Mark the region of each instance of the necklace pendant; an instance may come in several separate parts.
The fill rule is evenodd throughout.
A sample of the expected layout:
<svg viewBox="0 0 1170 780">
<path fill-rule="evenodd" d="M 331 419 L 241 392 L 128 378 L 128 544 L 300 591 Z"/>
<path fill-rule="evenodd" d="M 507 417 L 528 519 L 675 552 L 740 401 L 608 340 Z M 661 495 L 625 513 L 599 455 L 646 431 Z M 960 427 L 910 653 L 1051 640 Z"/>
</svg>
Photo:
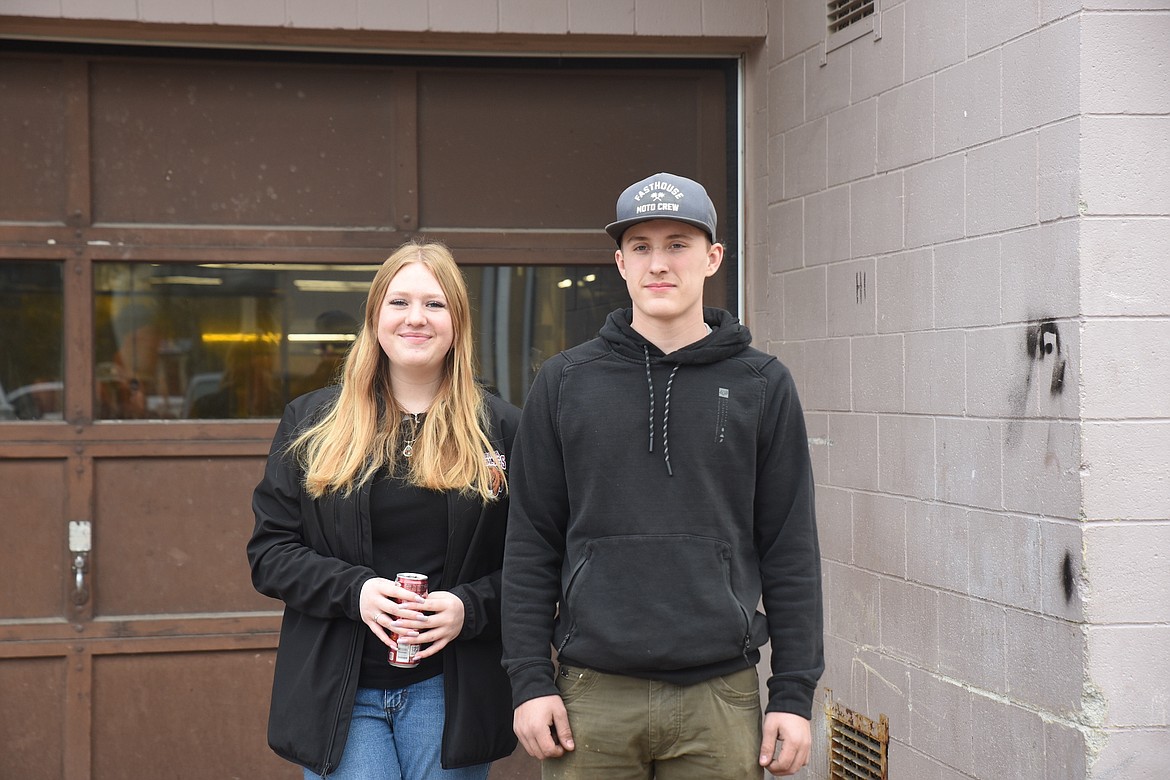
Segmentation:
<svg viewBox="0 0 1170 780">
<path fill-rule="evenodd" d="M 406 458 L 410 458 L 413 454 L 413 443 L 408 441 L 405 445 L 402 451 L 402 455 Z"/>
</svg>

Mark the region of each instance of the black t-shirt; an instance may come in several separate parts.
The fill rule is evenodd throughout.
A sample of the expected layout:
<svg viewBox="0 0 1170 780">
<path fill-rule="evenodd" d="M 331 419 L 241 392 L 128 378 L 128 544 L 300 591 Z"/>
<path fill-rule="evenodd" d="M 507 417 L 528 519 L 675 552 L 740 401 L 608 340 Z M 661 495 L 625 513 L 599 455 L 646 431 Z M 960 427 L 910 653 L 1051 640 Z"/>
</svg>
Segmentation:
<svg viewBox="0 0 1170 780">
<path fill-rule="evenodd" d="M 414 572 L 428 575 L 429 588 L 435 588 L 442 578 L 448 535 L 447 498 L 444 493 L 410 485 L 404 478 L 406 470 L 402 465 L 396 475 L 381 474 L 371 487 L 370 509 L 375 570 L 379 576 L 393 580 L 400 572 Z M 422 660 L 415 668 L 399 668 L 388 663 L 389 649 L 367 627 L 364 633 L 364 646 L 359 681 L 361 687 L 387 689 L 402 688 L 442 673 L 442 653 Z"/>
</svg>

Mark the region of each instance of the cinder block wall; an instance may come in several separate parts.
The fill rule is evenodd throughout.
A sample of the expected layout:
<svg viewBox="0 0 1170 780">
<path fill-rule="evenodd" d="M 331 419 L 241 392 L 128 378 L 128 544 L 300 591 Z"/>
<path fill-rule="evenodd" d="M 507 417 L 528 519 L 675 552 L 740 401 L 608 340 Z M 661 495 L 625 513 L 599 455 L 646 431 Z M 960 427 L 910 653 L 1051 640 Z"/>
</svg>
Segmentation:
<svg viewBox="0 0 1170 780">
<path fill-rule="evenodd" d="M 824 0 L 346 0 L 0 0 L 0 14 L 82 20 L 332 30 L 625 36 L 636 54 L 638 36 L 767 36 L 766 44 L 745 53 L 748 320 L 758 343 L 781 355 L 798 377 L 814 451 L 827 592 L 828 668 L 824 681 L 837 701 L 863 714 L 891 718 L 891 778 L 1161 778 L 1170 764 L 1170 391 L 1170 2 L 1154 0 L 880 0 L 882 38 L 864 37 L 822 57 Z M 823 721 L 817 718 L 817 752 L 805 778 L 827 777 Z"/>
<path fill-rule="evenodd" d="M 1170 3 L 1152 2 L 882 0 L 880 40 L 867 36 L 823 56 L 825 4 L 819 0 L 771 0 L 767 51 L 751 60 L 758 122 L 765 125 L 767 174 L 752 181 L 766 212 L 749 273 L 748 291 L 754 331 L 794 369 L 807 411 L 818 478 L 818 504 L 827 591 L 828 667 L 824 682 L 838 702 L 870 717 L 890 716 L 892 778 L 1156 778 L 1170 768 L 1170 478 L 1170 262 Z M 808 774 L 828 776 L 822 759 Z"/>
</svg>

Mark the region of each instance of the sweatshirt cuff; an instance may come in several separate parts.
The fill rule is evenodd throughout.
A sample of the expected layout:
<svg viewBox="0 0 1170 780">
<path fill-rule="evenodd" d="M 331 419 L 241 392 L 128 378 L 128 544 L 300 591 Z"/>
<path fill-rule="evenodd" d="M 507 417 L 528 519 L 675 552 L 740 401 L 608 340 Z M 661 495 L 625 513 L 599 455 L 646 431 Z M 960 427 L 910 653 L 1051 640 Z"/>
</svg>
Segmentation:
<svg viewBox="0 0 1170 780">
<path fill-rule="evenodd" d="M 554 668 L 551 660 L 536 660 L 510 672 L 510 678 L 513 695 L 513 708 L 518 707 L 526 701 L 548 695 L 560 695 L 554 680 Z"/>
<path fill-rule="evenodd" d="M 769 685 L 769 698 L 766 708 L 766 712 L 784 712 L 799 715 L 806 719 L 811 720 L 815 686 L 811 688 L 801 683 L 789 680 Z"/>
</svg>

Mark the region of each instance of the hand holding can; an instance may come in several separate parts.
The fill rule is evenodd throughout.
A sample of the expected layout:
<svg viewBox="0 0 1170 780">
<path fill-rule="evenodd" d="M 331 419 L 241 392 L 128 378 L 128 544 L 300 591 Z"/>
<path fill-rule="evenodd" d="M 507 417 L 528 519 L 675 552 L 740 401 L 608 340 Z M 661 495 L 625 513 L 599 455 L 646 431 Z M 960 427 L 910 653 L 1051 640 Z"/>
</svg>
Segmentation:
<svg viewBox="0 0 1170 780">
<path fill-rule="evenodd" d="M 416 657 L 421 645 L 413 644 L 406 644 L 399 641 L 400 635 L 392 630 L 391 638 L 395 643 L 395 648 L 390 651 L 388 659 L 392 666 L 403 668 L 413 668 L 420 662 Z M 428 595 L 428 577 L 423 574 L 407 572 L 398 574 L 395 581 L 398 586 L 424 598 Z"/>
</svg>

